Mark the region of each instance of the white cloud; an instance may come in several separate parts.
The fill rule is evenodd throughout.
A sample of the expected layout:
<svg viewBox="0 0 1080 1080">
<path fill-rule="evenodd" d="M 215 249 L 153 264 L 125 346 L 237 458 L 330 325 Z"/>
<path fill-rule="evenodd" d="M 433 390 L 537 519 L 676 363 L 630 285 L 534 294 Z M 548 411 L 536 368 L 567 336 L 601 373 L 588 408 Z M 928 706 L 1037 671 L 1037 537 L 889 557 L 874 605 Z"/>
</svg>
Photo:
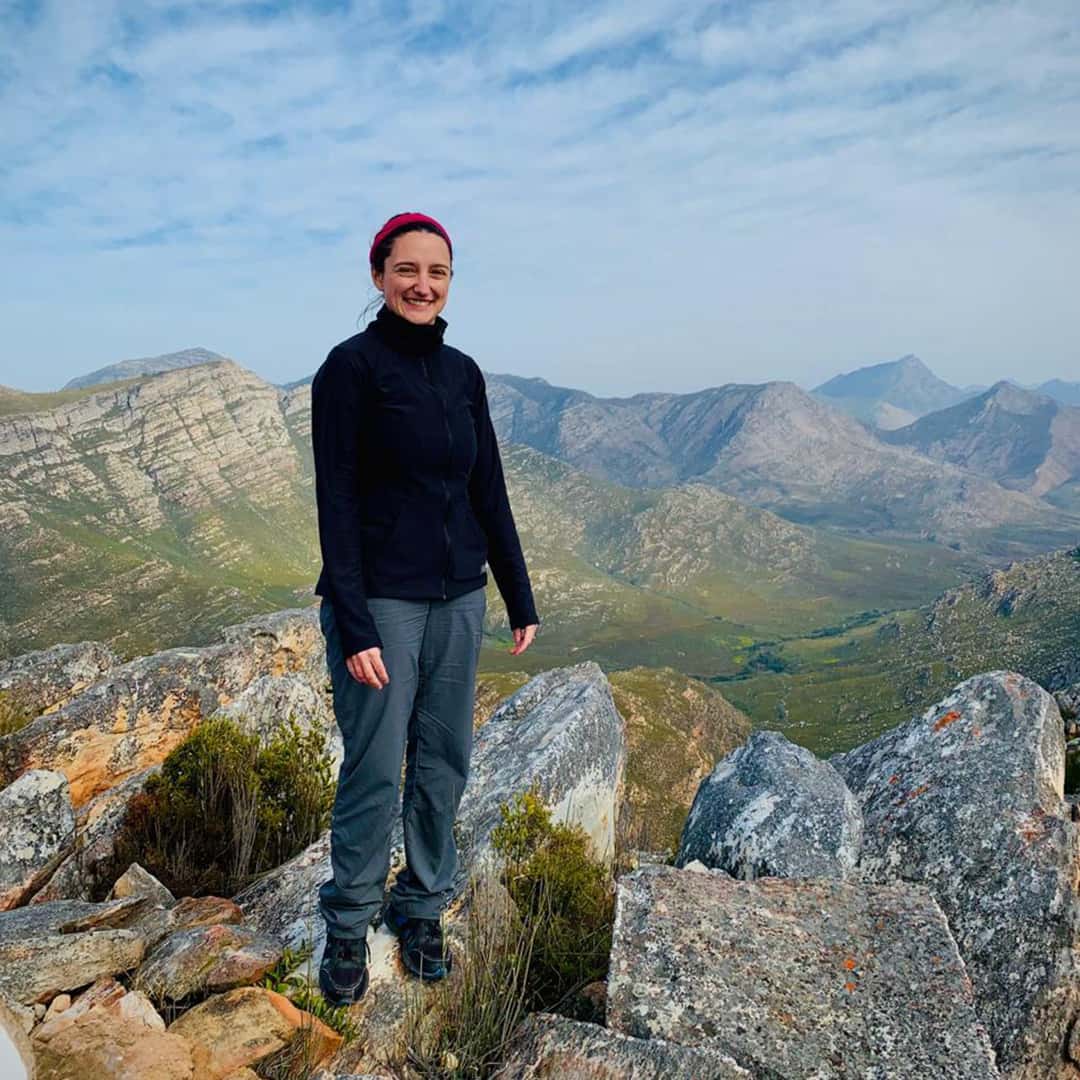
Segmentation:
<svg viewBox="0 0 1080 1080">
<path fill-rule="evenodd" d="M 1080 271 L 1080 219 L 1075 200 L 1080 150 L 1080 63 L 1071 2 L 913 0 L 888 7 L 852 0 L 763 0 L 720 8 L 704 0 L 634 5 L 411 2 L 390 20 L 374 5 L 284 5 L 279 15 L 253 14 L 250 5 L 57 3 L 31 6 L 31 19 L 0 7 L 0 153 L 4 211 L 0 224 L 9 350 L 0 383 L 48 387 L 101 362 L 197 343 L 230 352 L 273 379 L 304 375 L 352 325 L 368 291 L 364 254 L 370 234 L 394 210 L 419 207 L 447 217 L 460 267 L 448 315 L 457 340 L 490 370 L 514 370 L 613 394 L 778 377 L 812 384 L 835 370 L 916 350 L 944 376 L 960 383 L 1018 374 L 1018 349 L 1029 378 L 1071 374 L 1080 344 L 1067 284 Z"/>
</svg>

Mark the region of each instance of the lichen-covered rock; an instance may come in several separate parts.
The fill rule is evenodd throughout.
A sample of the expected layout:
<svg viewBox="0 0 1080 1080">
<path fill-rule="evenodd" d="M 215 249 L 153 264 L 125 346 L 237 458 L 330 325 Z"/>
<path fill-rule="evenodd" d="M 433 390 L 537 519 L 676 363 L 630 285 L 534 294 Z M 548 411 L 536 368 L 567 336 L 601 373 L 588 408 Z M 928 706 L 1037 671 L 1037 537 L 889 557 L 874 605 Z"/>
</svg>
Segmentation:
<svg viewBox="0 0 1080 1080">
<path fill-rule="evenodd" d="M 200 992 L 216 993 L 256 982 L 279 961 L 283 950 L 279 942 L 244 926 L 218 924 L 177 931 L 159 943 L 143 962 L 138 973 L 138 986 L 156 1000 L 166 999 L 178 1001 Z"/>
<path fill-rule="evenodd" d="M 740 1066 L 728 1055 L 710 1046 L 684 1047 L 660 1038 L 639 1039 L 616 1032 L 602 1026 L 574 1021 L 554 1014 L 533 1013 L 514 1033 L 505 1064 L 494 1076 L 494 1080 L 667 1080 L 674 1077 L 691 1077 L 695 1080 L 754 1080 L 755 1075 Z"/>
<path fill-rule="evenodd" d="M 138 965 L 144 953 L 143 937 L 130 929 L 117 927 L 115 923 L 129 920 L 143 900 L 122 900 L 103 904 L 67 901 L 24 907 L 0 914 L 0 994 L 24 1004 L 47 1002 L 58 993 L 86 986 L 101 978 L 130 970 Z"/>
<path fill-rule="evenodd" d="M 111 648 L 101 643 L 88 641 L 71 644 L 60 644 L 0 660 L 0 700 L 10 700 L 29 719 L 52 712 L 91 685 L 120 663 L 120 659 Z"/>
<path fill-rule="evenodd" d="M 1080 718 L 1080 683 L 1076 683 L 1070 686 L 1055 692 L 1054 697 L 1063 719 L 1067 721 L 1071 721 Z"/>
<path fill-rule="evenodd" d="M 12 778 L 31 768 L 59 769 L 67 775 L 76 808 L 145 767 L 161 762 L 201 721 L 237 696 L 260 675 L 305 674 L 318 687 L 325 678 L 325 648 L 315 610 L 292 609 L 260 616 L 222 631 L 223 642 L 202 647 L 173 648 L 120 665 L 52 714 L 40 717 L 4 739 L 0 771 Z"/>
<path fill-rule="evenodd" d="M 1066 1040 L 1080 1009 L 1080 901 L 1076 892 L 1080 865 L 1080 833 L 1063 798 L 1065 746 L 1061 716 L 1050 694 L 1016 672 L 995 671 L 970 678 L 921 715 L 866 745 L 832 759 L 862 804 L 865 826 L 862 874 L 877 880 L 901 879 L 926 883 L 945 912 L 974 986 L 977 1013 L 990 1031 L 1002 1073 L 1016 1080 L 1043 1080 L 1055 1076 L 1066 1059 Z"/>
<path fill-rule="evenodd" d="M 180 1036 L 192 1044 L 198 1080 L 221 1080 L 233 1071 L 256 1063 L 288 1045 L 303 1028 L 307 1030 L 313 1066 L 325 1061 L 342 1043 L 341 1037 L 312 1015 L 300 1011 L 284 996 L 263 988 L 244 987 L 212 997 L 181 1015 L 169 1028 L 169 1033 Z"/>
<path fill-rule="evenodd" d="M 766 878 L 740 882 L 721 872 L 690 872 L 670 867 L 648 866 L 620 877 L 608 985 L 607 1027 L 640 1039 L 664 1038 L 684 1045 L 710 1044 L 728 1053 L 755 1077 L 885 1077 L 896 1080 L 948 1077 L 952 1080 L 989 1080 L 997 1075 L 988 1038 L 972 1007 L 971 986 L 942 912 L 925 887 L 905 884 L 877 885 L 849 881 Z"/>
<path fill-rule="evenodd" d="M 232 701 L 219 709 L 215 715 L 235 720 L 244 730 L 268 740 L 290 719 L 294 719 L 301 731 L 317 730 L 325 736 L 328 753 L 334 764 L 335 774 L 343 759 L 344 751 L 340 728 L 336 724 L 330 698 L 314 686 L 308 677 L 293 675 L 265 675 L 257 678 Z"/>
<path fill-rule="evenodd" d="M 120 783 L 99 794 L 77 810 L 74 850 L 64 858 L 42 887 L 35 893 L 30 902 L 35 903 L 64 899 L 90 900 L 100 895 L 116 869 L 116 844 L 130 801 L 145 789 L 148 779 L 161 773 L 160 763 L 138 771 Z"/>
<path fill-rule="evenodd" d="M 145 897 L 154 905 L 170 909 L 176 902 L 175 896 L 157 878 L 137 863 L 132 863 L 124 873 L 116 880 L 110 893 L 108 899 L 121 899 L 131 897 Z"/>
<path fill-rule="evenodd" d="M 721 761 L 699 787 L 686 822 L 675 861 L 678 867 L 696 859 L 746 881 L 761 877 L 848 878 L 854 873 L 861 848 L 863 825 L 858 802 L 834 768 L 804 748 L 791 743 L 778 732 L 758 731 L 742 746 Z"/>
<path fill-rule="evenodd" d="M 169 907 L 157 902 L 150 902 L 127 925 L 143 937 L 148 951 L 171 934 L 187 929 L 217 925 L 235 925 L 243 922 L 243 912 L 236 903 L 228 899 L 210 896 L 197 897 L 185 897 Z"/>
<path fill-rule="evenodd" d="M 31 770 L 0 791 L 0 821 L 4 825 L 0 833 L 0 911 L 5 911 L 24 903 L 52 872 L 72 845 L 75 832 L 75 818 L 67 780 L 63 773 L 49 770 Z"/>
</svg>

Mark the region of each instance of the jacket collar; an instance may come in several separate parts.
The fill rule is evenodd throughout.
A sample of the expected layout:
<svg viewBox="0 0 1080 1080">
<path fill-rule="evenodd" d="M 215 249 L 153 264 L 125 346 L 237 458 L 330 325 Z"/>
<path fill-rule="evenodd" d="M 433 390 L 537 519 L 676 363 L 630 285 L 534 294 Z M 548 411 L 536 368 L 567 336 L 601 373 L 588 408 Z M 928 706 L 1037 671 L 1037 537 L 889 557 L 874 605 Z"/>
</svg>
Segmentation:
<svg viewBox="0 0 1080 1080">
<path fill-rule="evenodd" d="M 443 335 L 448 324 L 441 316 L 437 316 L 433 324 L 415 324 L 394 312 L 384 303 L 376 314 L 376 318 L 369 324 L 384 342 L 397 351 L 414 356 L 419 356 L 437 351 L 443 343 Z"/>
</svg>

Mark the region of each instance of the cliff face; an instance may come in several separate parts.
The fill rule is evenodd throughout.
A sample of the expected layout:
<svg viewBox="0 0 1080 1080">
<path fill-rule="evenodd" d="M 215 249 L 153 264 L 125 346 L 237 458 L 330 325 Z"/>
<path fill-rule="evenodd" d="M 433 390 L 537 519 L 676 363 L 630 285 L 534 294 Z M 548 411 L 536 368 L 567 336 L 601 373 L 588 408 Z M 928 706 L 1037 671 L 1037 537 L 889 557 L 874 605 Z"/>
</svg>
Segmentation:
<svg viewBox="0 0 1080 1080">
<path fill-rule="evenodd" d="M 298 448 L 304 441 L 304 418 L 296 418 L 292 397 L 234 363 L 223 361 L 167 372 L 132 383 L 102 387 L 49 409 L 0 417 L 0 571 L 7 585 L 0 612 L 5 636 L 13 641 L 51 644 L 72 622 L 71 604 L 79 604 L 84 636 L 94 636 L 96 620 L 116 646 L 136 648 L 145 640 L 139 625 L 147 604 L 163 605 L 187 622 L 187 636 L 205 636 L 229 614 L 267 597 L 267 582 L 274 582 L 273 597 L 289 601 L 289 586 L 303 587 L 316 554 L 310 525 L 311 477 Z"/>
</svg>

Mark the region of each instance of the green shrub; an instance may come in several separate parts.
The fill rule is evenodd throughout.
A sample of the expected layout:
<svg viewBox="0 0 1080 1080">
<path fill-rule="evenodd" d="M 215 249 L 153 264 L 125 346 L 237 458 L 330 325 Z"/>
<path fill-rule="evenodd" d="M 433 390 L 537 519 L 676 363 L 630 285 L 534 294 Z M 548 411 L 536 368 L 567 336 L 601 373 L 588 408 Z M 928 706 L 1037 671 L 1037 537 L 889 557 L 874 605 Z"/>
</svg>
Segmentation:
<svg viewBox="0 0 1080 1080">
<path fill-rule="evenodd" d="M 145 791 L 131 801 L 117 845 L 117 866 L 139 862 L 178 895 L 232 895 L 258 875 L 286 861 L 316 839 L 328 827 L 336 786 L 324 736 L 316 730 L 304 732 L 291 717 L 266 743 L 231 719 L 217 718 L 204 722 L 165 759 L 160 774 L 148 781 Z"/>
<path fill-rule="evenodd" d="M 580 827 L 551 823 L 550 812 L 533 788 L 500 807 L 502 822 L 492 832 L 493 847 L 506 861 L 505 880 L 509 893 L 527 923 L 537 923 L 537 933 L 529 973 L 526 1004 L 528 1011 L 547 1010 L 577 1015 L 578 1006 L 571 1003 L 572 996 L 588 983 L 606 978 L 614 917 L 614 890 L 607 869 L 591 856 L 588 837 Z"/>
<path fill-rule="evenodd" d="M 36 716 L 28 701 L 23 700 L 14 690 L 0 690 L 0 737 L 14 733 L 24 727 Z"/>
<path fill-rule="evenodd" d="M 463 947 L 455 952 L 454 969 L 448 978 L 427 988 L 410 982 L 406 989 L 406 1004 L 402 1044 L 389 1054 L 383 1054 L 381 1064 L 401 1080 L 472 1080 L 493 1075 L 503 1062 L 513 1033 L 527 1014 L 528 976 L 540 920 L 522 920 L 507 892 L 495 878 L 486 877 L 470 880 L 466 902 L 468 910 Z"/>
</svg>

